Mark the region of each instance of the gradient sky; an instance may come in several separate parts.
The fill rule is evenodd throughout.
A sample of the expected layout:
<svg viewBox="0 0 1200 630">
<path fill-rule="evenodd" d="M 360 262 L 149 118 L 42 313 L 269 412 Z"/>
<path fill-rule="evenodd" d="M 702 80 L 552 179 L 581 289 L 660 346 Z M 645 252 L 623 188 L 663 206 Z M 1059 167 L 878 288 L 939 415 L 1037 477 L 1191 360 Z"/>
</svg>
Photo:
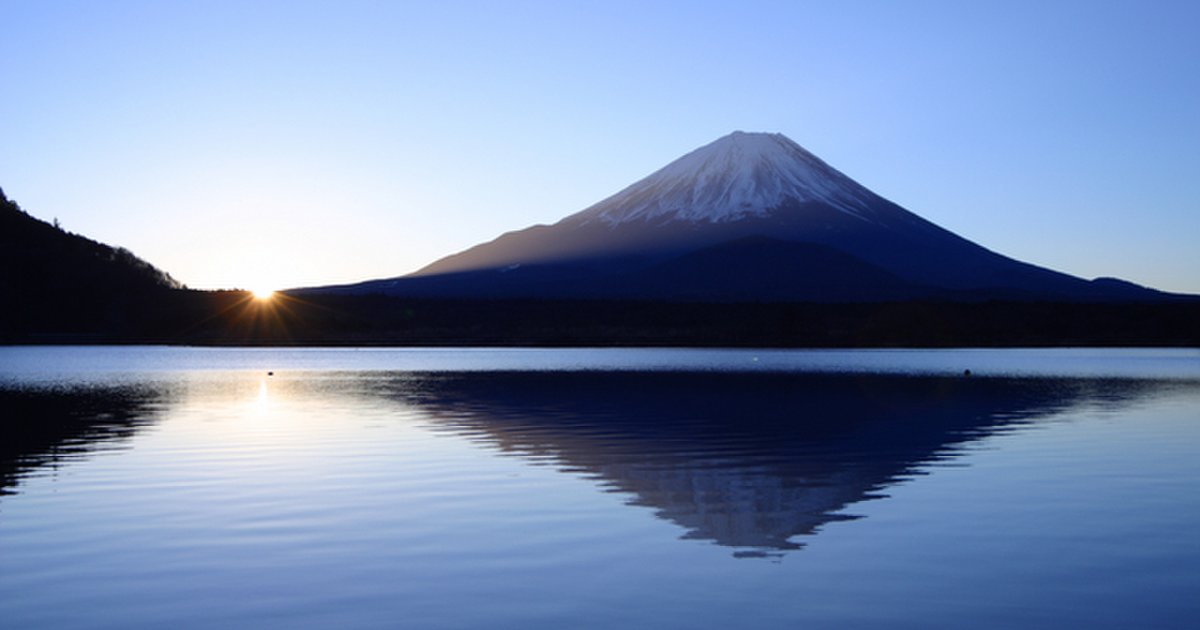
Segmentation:
<svg viewBox="0 0 1200 630">
<path fill-rule="evenodd" d="M 782 132 L 865 186 L 934 222 L 1005 255 L 1085 277 L 1117 276 L 1166 290 L 1200 293 L 1200 2 L 629 2 L 354 2 L 218 2 L 0 0 L 0 187 L 30 213 L 88 237 L 127 248 L 195 288 L 319 285 L 398 275 L 507 231 L 553 221 L 591 205 L 674 159 L 735 129 Z"/>
</svg>

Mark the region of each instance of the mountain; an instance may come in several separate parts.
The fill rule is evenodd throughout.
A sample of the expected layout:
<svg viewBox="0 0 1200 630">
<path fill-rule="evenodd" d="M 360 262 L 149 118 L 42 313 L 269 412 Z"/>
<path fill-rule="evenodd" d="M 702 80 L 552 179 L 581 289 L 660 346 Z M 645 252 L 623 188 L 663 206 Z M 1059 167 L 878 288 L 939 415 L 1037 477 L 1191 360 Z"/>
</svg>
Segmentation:
<svg viewBox="0 0 1200 630">
<path fill-rule="evenodd" d="M 659 231 L 643 229 L 646 219 L 605 215 L 616 225 L 594 220 L 579 228 L 567 222 L 531 229 L 548 249 L 559 244 L 552 236 L 601 236 L 598 249 L 579 248 L 556 258 L 535 249 L 487 267 L 296 292 L 292 290 L 267 301 L 255 300 L 246 290 L 200 291 L 185 289 L 165 273 L 124 249 L 99 243 L 28 215 L 0 192 L 0 343 L 141 343 L 305 345 L 496 346 L 751 346 L 755 347 L 1010 346 L 1200 346 L 1200 299 L 1147 300 L 1146 295 L 1163 296 L 1113 279 L 1082 284 L 1134 299 L 1105 298 L 1105 305 L 1079 299 L 983 301 L 997 292 L 949 292 L 902 277 L 897 272 L 829 244 L 717 228 L 746 225 L 739 209 L 717 222 L 664 220 Z M 947 295 L 959 299 L 917 300 L 912 298 Z M 467 254 L 489 253 L 487 244 Z"/>
<path fill-rule="evenodd" d="M 648 299 L 718 301 L 881 301 L 924 298 L 953 299 L 1156 300 L 1168 295 L 1115 279 L 1089 281 L 1008 258 L 956 235 L 871 192 L 781 134 L 735 132 L 687 154 L 614 195 L 552 225 L 540 225 L 513 232 L 439 260 L 407 276 L 320 289 L 314 291 L 435 297 Z"/>
<path fill-rule="evenodd" d="M 0 339 L 38 331 L 85 333 L 126 328 L 150 305 L 167 293 L 182 286 L 169 275 L 124 249 L 112 247 L 66 231 L 26 213 L 0 190 L 0 303 L 7 307 L 0 310 Z"/>
<path fill-rule="evenodd" d="M 69 232 L 29 215 L 0 190 L 0 276 L 0 288 L 7 290 L 67 292 L 102 288 L 115 291 L 167 288 L 182 288 L 181 284 L 167 274 L 123 248 L 115 248 Z"/>
</svg>

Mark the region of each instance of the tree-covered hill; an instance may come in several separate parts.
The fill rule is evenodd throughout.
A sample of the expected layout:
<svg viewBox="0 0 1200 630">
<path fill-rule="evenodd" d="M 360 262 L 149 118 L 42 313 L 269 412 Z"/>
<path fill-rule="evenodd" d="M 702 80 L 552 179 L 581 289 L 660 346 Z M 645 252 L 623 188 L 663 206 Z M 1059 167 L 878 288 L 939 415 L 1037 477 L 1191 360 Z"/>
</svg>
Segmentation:
<svg viewBox="0 0 1200 630">
<path fill-rule="evenodd" d="M 29 215 L 0 190 L 0 305 L 0 332 L 7 336 L 48 331 L 88 334 L 132 329 L 134 316 L 142 305 L 182 286 L 169 275 L 123 248 L 109 246 L 63 230 L 57 226 Z"/>
</svg>

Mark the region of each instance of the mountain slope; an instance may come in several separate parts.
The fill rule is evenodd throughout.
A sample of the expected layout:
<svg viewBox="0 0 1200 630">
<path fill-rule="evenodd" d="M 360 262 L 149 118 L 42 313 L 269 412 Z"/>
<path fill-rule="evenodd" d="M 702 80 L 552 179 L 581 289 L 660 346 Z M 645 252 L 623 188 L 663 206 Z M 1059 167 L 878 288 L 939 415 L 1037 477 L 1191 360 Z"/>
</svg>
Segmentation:
<svg viewBox="0 0 1200 630">
<path fill-rule="evenodd" d="M 0 309 L 0 331 L 10 334 L 22 331 L 51 330 L 85 331 L 109 328 L 137 314 L 139 306 L 169 290 L 183 286 L 167 274 L 122 248 L 114 248 L 65 231 L 26 213 L 0 191 L 0 300 L 8 308 Z"/>
<path fill-rule="evenodd" d="M 30 291 L 69 291 L 103 287 L 110 290 L 173 288 L 182 287 L 171 276 L 122 248 L 116 248 L 70 233 L 26 213 L 0 190 L 0 261 L 0 287 Z"/>
<path fill-rule="evenodd" d="M 898 300 L 932 296 L 936 291 L 906 281 L 878 267 L 834 249 L 815 244 L 791 242 L 752 236 L 699 249 L 642 269 L 613 277 L 604 288 L 612 295 L 633 294 L 642 299 L 753 301 L 827 301 L 850 302 L 880 299 Z"/>
<path fill-rule="evenodd" d="M 514 232 L 436 261 L 410 276 L 338 288 L 342 291 L 472 297 L 481 291 L 490 296 L 679 298 L 674 285 L 647 279 L 670 260 L 677 281 L 697 289 L 686 293 L 727 300 L 886 300 L 923 295 L 1041 299 L 1157 299 L 1161 294 L 1135 286 L 1089 281 L 1010 259 L 954 234 L 873 193 L 780 134 L 736 132 L 689 153 L 601 202 L 548 226 L 541 225 Z M 828 291 L 751 289 L 762 276 L 777 277 L 781 270 L 765 258 L 750 256 L 754 248 L 723 248 L 723 264 L 688 255 L 717 246 L 755 238 L 833 250 L 844 256 L 837 262 L 808 265 L 805 274 L 785 273 L 799 287 L 828 286 Z M 836 280 L 850 258 L 854 267 L 879 269 L 892 279 L 888 287 L 851 283 L 852 290 L 840 290 Z M 729 278 L 731 269 L 741 270 L 740 282 Z"/>
<path fill-rule="evenodd" d="M 662 260 L 649 261 L 636 257 L 539 263 L 495 270 L 474 270 L 369 283 L 369 292 L 392 293 L 428 298 L 512 298 L 623 299 L 685 301 L 828 301 L 853 302 L 934 297 L 937 289 L 910 283 L 874 265 L 834 249 L 815 244 L 784 241 L 754 236 L 712 245 Z M 364 285 L 354 285 L 350 292 L 362 292 Z"/>
</svg>

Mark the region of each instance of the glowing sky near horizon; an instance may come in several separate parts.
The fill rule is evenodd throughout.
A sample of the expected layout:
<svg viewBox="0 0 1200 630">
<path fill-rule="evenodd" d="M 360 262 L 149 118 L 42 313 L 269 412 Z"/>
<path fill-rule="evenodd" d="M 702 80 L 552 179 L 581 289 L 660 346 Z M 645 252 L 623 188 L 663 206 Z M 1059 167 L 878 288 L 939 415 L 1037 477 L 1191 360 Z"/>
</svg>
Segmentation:
<svg viewBox="0 0 1200 630">
<path fill-rule="evenodd" d="M 336 283 L 398 275 L 510 230 L 557 220 L 604 198 L 683 154 L 734 130 L 782 132 L 867 187 L 947 229 L 1006 255 L 1084 277 L 1116 276 L 1163 289 L 1200 293 L 1200 37 L 1200 2 L 453 2 L 79 2 L 0 1 L 0 187 L 31 214 L 100 241 L 126 247 L 194 288 L 278 288 Z"/>
</svg>

